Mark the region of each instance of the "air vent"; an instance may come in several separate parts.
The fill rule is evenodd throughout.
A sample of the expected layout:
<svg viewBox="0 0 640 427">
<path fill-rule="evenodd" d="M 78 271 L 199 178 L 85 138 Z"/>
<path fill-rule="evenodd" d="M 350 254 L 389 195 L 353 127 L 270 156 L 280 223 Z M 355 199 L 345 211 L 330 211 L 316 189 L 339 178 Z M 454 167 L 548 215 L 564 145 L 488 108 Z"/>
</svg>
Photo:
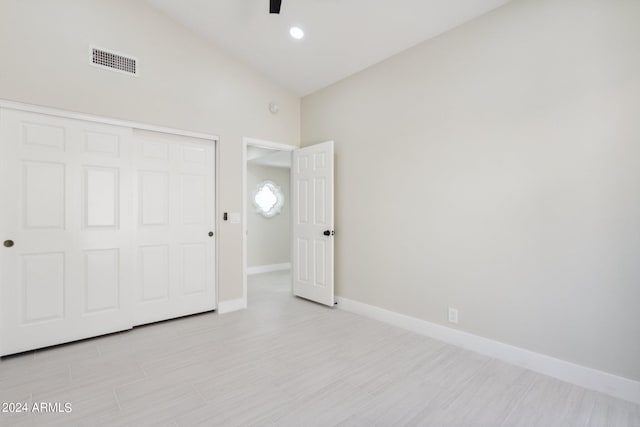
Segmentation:
<svg viewBox="0 0 640 427">
<path fill-rule="evenodd" d="M 137 60 L 132 57 L 106 50 L 92 47 L 92 64 L 98 67 L 131 75 L 138 75 Z"/>
</svg>

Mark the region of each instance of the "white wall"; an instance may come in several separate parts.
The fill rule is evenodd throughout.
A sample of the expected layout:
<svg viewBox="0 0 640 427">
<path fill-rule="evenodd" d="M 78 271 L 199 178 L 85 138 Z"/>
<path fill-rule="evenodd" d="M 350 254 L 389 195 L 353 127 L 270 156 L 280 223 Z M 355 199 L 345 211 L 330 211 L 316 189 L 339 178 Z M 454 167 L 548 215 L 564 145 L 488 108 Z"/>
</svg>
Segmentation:
<svg viewBox="0 0 640 427">
<path fill-rule="evenodd" d="M 271 167 L 256 165 L 250 162 L 247 166 L 247 229 L 248 233 L 247 240 L 247 261 L 248 267 L 287 263 L 291 263 L 290 243 L 290 170 L 286 168 Z M 267 218 L 258 213 L 253 204 L 253 195 L 259 184 L 266 180 L 272 181 L 281 188 L 284 196 L 284 203 L 281 213 L 273 217 Z"/>
<path fill-rule="evenodd" d="M 0 98 L 152 124 L 214 134 L 220 137 L 219 199 L 218 212 L 240 212 L 242 201 L 242 136 L 248 136 L 298 145 L 299 131 L 299 98 L 293 95 L 210 45 L 141 1 L 117 0 L 1 0 L 0 8 Z M 217 237 L 219 241 L 219 300 L 242 298 L 242 225 L 226 223 L 220 221 Z M 137 56 L 141 75 L 135 78 L 89 66 L 89 44 Z M 269 101 L 275 101 L 281 107 L 278 116 L 268 112 Z"/>
<path fill-rule="evenodd" d="M 519 0 L 303 99 L 302 132 L 304 145 L 330 139 L 336 140 L 337 191 L 336 196 L 336 286 L 340 296 L 445 325 L 448 306 L 459 309 L 462 330 L 640 381 L 640 2 L 633 0 Z"/>
</svg>

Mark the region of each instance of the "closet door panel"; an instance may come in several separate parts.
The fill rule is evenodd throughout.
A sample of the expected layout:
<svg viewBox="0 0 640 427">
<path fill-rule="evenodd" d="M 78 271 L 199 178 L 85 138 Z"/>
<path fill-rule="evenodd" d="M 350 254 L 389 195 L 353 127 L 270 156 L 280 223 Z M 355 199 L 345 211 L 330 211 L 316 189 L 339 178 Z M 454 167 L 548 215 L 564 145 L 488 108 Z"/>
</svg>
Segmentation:
<svg viewBox="0 0 640 427">
<path fill-rule="evenodd" d="M 134 135 L 135 152 L 134 166 L 137 185 L 135 191 L 137 217 L 134 241 L 137 253 L 134 305 L 134 325 L 143 324 L 216 309 L 215 266 L 215 148 L 213 142 L 153 132 L 135 130 Z"/>
<path fill-rule="evenodd" d="M 132 262 L 132 169 L 130 143 L 131 129 L 9 109 L 0 109 L 0 195 L 3 201 L 0 219 L 0 238 L 4 243 L 0 250 L 0 354 L 5 355 L 131 328 L 132 322 L 130 289 L 133 275 Z"/>
</svg>

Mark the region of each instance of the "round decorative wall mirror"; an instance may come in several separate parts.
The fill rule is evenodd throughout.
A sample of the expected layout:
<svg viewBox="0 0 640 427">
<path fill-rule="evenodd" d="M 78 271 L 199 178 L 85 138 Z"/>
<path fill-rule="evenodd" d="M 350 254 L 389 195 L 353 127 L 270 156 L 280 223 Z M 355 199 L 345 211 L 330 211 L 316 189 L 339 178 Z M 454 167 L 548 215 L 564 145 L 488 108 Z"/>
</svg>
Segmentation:
<svg viewBox="0 0 640 427">
<path fill-rule="evenodd" d="M 271 181 L 265 181 L 259 184 L 253 195 L 253 203 L 258 213 L 267 218 L 271 218 L 280 213 L 284 202 L 284 195 L 280 187 Z"/>
</svg>

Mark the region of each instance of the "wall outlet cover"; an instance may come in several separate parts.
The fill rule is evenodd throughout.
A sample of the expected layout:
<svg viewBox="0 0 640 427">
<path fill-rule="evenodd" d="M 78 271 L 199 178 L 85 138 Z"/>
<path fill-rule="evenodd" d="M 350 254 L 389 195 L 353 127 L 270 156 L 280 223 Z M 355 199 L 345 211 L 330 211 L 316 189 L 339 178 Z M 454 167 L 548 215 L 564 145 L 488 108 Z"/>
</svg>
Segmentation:
<svg viewBox="0 0 640 427">
<path fill-rule="evenodd" d="M 458 309 L 454 308 L 449 308 L 448 311 L 448 318 L 449 322 L 457 324 L 458 322 Z"/>
</svg>

